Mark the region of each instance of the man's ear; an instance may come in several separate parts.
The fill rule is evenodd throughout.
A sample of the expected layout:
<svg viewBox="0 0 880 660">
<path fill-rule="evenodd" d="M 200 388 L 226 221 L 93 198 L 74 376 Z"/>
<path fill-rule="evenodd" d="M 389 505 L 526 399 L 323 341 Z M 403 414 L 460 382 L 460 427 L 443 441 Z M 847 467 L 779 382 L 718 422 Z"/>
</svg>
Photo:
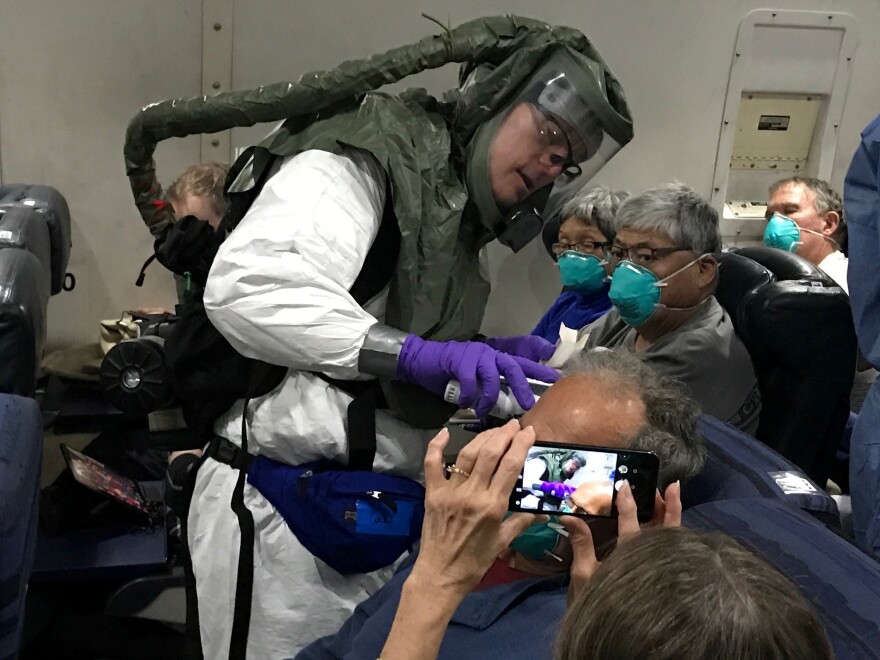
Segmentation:
<svg viewBox="0 0 880 660">
<path fill-rule="evenodd" d="M 707 255 L 698 262 L 699 274 L 699 285 L 701 289 L 711 285 L 716 280 L 717 274 L 717 266 L 718 266 L 716 257 L 712 255 Z"/>
<path fill-rule="evenodd" d="M 828 211 L 823 218 L 824 224 L 822 233 L 827 236 L 833 236 L 836 232 L 840 223 L 840 217 L 838 212 L 834 211 Z"/>
</svg>

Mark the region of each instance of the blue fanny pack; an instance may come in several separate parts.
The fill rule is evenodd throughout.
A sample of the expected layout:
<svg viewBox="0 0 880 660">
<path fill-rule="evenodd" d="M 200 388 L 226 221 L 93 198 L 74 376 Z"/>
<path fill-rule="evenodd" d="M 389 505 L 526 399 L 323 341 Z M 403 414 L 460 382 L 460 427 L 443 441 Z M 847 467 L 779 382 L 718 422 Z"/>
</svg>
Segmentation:
<svg viewBox="0 0 880 660">
<path fill-rule="evenodd" d="M 326 459 L 293 467 L 258 454 L 247 468 L 247 480 L 277 509 L 301 544 L 310 552 L 341 574 L 366 573 L 390 565 L 420 537 L 424 515 L 424 488 L 413 479 L 366 471 L 348 470 L 345 466 Z"/>
</svg>

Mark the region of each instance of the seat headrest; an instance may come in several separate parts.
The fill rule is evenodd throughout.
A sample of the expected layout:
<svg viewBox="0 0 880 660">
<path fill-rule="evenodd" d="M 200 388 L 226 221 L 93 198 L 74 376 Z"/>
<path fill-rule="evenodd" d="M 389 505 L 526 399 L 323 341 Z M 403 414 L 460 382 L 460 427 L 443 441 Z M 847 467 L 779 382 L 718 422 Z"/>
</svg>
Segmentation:
<svg viewBox="0 0 880 660">
<path fill-rule="evenodd" d="M 821 282 L 827 286 L 836 286 L 835 282 L 820 269 L 805 259 L 795 254 L 778 249 L 763 246 L 736 248 L 735 253 L 753 260 L 762 265 L 775 275 L 776 279 L 780 281 L 789 280 L 801 280 Z"/>
<path fill-rule="evenodd" d="M 760 264 L 750 259 L 735 253 L 726 252 L 718 255 L 718 279 L 715 296 L 721 305 L 733 321 L 735 330 L 739 333 L 741 321 L 740 317 L 745 299 L 762 287 L 774 281 L 775 277 L 769 270 Z"/>
<path fill-rule="evenodd" d="M 548 253 L 555 262 L 556 258 L 552 250 L 552 245 L 557 242 L 561 223 L 561 217 L 557 214 L 545 223 L 542 230 L 542 238 L 544 246 Z"/>
<path fill-rule="evenodd" d="M 852 356 L 856 354 L 856 342 L 848 296 L 838 286 L 825 287 L 802 281 L 773 282 L 759 290 L 740 313 L 744 341 L 759 372 L 767 365 L 782 365 L 790 373 L 832 382 L 843 379 L 842 387 L 851 388 L 854 366 Z M 821 332 L 810 331 L 821 327 Z"/>
</svg>

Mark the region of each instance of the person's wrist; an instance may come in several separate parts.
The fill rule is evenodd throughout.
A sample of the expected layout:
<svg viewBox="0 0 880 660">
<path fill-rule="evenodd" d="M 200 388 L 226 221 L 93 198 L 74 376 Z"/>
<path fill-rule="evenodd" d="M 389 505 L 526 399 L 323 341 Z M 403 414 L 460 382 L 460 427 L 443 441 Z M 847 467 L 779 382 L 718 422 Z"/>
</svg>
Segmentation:
<svg viewBox="0 0 880 660">
<path fill-rule="evenodd" d="M 403 589 L 413 595 L 426 596 L 440 610 L 453 612 L 457 606 L 470 590 L 469 586 L 460 581 L 448 579 L 442 570 L 434 570 L 416 563 L 410 575 L 405 581 Z"/>
</svg>

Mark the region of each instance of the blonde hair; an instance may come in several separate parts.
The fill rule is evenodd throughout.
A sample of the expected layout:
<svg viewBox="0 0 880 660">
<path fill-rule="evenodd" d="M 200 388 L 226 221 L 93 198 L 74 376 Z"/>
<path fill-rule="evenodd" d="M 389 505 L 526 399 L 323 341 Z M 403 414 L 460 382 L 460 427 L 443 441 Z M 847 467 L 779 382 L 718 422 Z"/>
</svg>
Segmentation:
<svg viewBox="0 0 880 660">
<path fill-rule="evenodd" d="M 218 216 L 222 216 L 226 208 L 226 200 L 224 194 L 225 181 L 229 170 L 229 165 L 213 162 L 208 162 L 191 165 L 182 171 L 168 188 L 167 195 L 170 200 L 183 201 L 189 194 L 207 199 Z"/>
</svg>

